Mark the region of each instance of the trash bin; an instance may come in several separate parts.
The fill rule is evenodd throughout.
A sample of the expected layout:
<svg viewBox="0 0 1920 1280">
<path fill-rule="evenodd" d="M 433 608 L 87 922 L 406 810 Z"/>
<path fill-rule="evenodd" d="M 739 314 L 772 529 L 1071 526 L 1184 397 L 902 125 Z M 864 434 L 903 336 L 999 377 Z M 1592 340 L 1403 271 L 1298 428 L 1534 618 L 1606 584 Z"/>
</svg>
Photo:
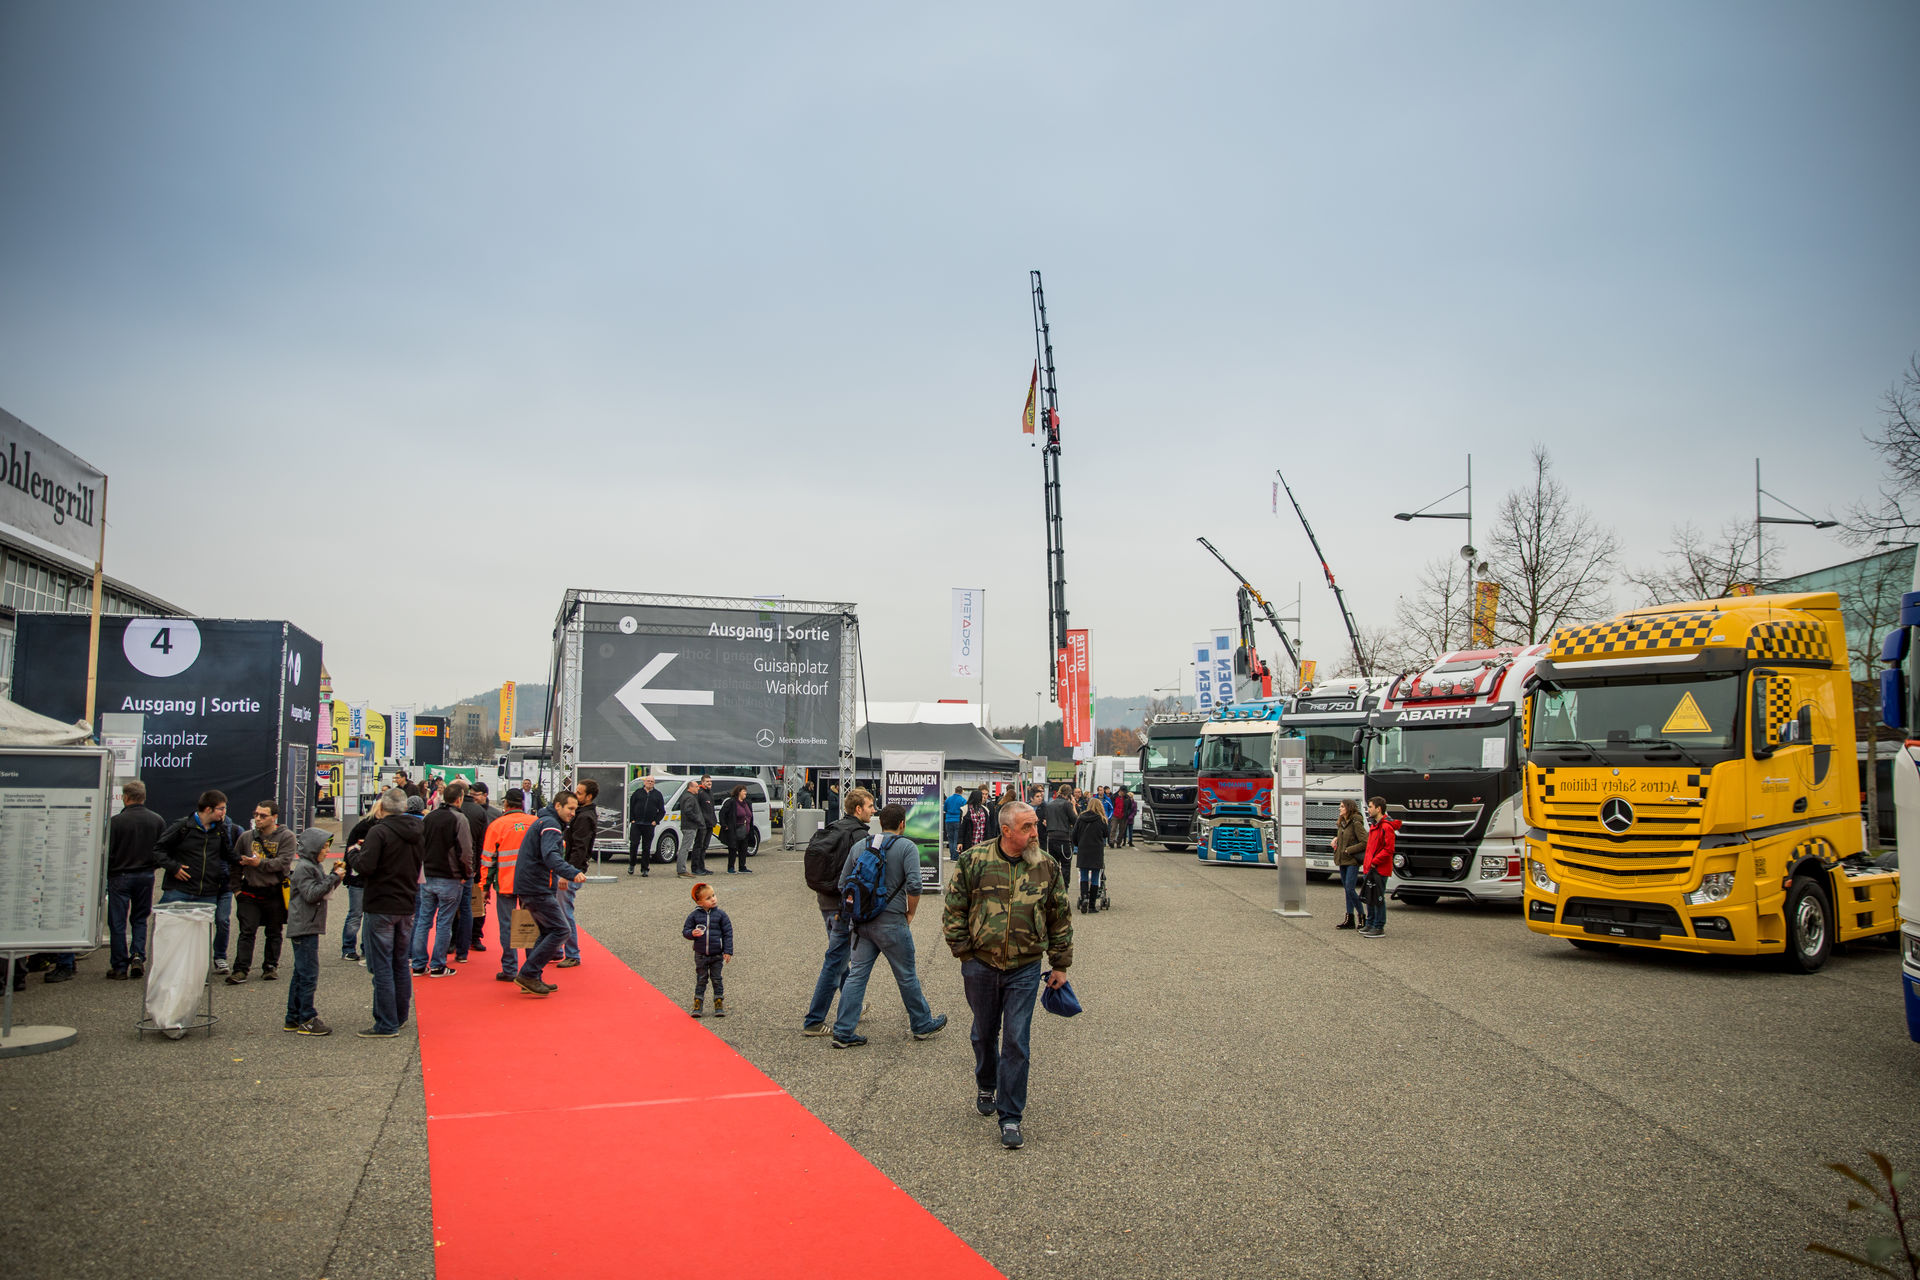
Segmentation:
<svg viewBox="0 0 1920 1280">
<path fill-rule="evenodd" d="M 825 821 L 825 812 L 821 808 L 796 809 L 783 829 L 783 846 L 788 849 L 804 849 L 813 834 Z"/>
<path fill-rule="evenodd" d="M 214 904 L 177 902 L 155 905 L 152 914 L 151 952 L 147 964 L 145 996 L 146 1019 L 139 1024 L 139 1030 L 158 1030 L 172 1039 L 179 1039 L 191 1028 L 210 1027 L 212 1020 L 209 979 L 216 915 Z M 205 1000 L 204 1012 L 195 1008 Z"/>
</svg>

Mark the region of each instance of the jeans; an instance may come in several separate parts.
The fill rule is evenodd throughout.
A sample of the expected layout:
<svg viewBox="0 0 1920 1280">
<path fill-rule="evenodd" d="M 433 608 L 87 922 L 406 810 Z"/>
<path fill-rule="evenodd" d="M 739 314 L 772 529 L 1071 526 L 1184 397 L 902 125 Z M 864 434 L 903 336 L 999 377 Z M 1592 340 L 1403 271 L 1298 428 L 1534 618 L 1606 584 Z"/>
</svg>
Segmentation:
<svg viewBox="0 0 1920 1280">
<path fill-rule="evenodd" d="M 410 957 L 410 943 L 414 916 L 367 913 L 363 916 L 365 927 L 365 953 L 373 987 L 374 1029 L 383 1033 L 395 1032 L 406 1023 L 410 1011 L 412 992 Z"/>
<path fill-rule="evenodd" d="M 562 958 L 576 961 L 580 959 L 579 936 L 576 920 L 576 889 L 570 886 L 557 889 L 554 897 L 564 917 L 567 932 L 562 947 Z"/>
<path fill-rule="evenodd" d="M 216 894 L 195 894 L 170 886 L 163 889 L 161 902 L 189 902 L 216 905 L 216 927 L 213 953 L 215 958 L 224 960 L 226 956 L 229 931 L 229 921 L 233 895 L 226 890 Z"/>
<path fill-rule="evenodd" d="M 497 922 L 497 938 L 501 953 L 501 974 L 510 978 L 517 975 L 519 967 L 519 954 L 510 944 L 511 936 L 511 917 L 517 902 L 515 895 L 496 891 L 494 896 Z"/>
<path fill-rule="evenodd" d="M 289 987 L 285 1021 L 287 1025 L 296 1025 L 318 1017 L 314 1004 L 319 968 L 319 934 L 289 938 L 293 956 L 293 974 Z"/>
<path fill-rule="evenodd" d="M 710 980 L 712 985 L 717 1007 L 719 1002 L 724 996 L 724 972 L 725 954 L 707 955 L 696 953 L 696 985 L 695 996 L 696 1000 L 703 998 Z"/>
<path fill-rule="evenodd" d="M 1365 909 L 1358 885 L 1360 868 L 1356 865 L 1343 865 L 1339 870 L 1344 892 L 1346 913 L 1349 917 L 1358 921 L 1365 919 Z"/>
<path fill-rule="evenodd" d="M 634 823 L 629 828 L 630 875 L 634 864 L 638 862 L 642 876 L 649 875 L 656 824 L 646 824 Z"/>
<path fill-rule="evenodd" d="M 126 970 L 133 959 L 145 960 L 147 954 L 154 879 L 153 871 L 113 875 L 108 881 L 109 895 L 110 968 L 116 972 Z"/>
<path fill-rule="evenodd" d="M 1015 970 L 1002 971 L 971 958 L 963 963 L 962 974 L 966 997 L 974 1016 L 970 1037 L 974 1048 L 977 1086 L 981 1092 L 994 1092 L 996 1109 L 1001 1120 L 1019 1121 L 1023 1116 L 1027 1093 L 1031 1021 L 1042 975 L 1042 962 L 1037 960 Z"/>
<path fill-rule="evenodd" d="M 528 950 L 520 971 L 520 977 L 530 977 L 536 981 L 542 981 L 544 968 L 562 948 L 568 929 L 566 917 L 553 894 L 528 894 L 520 898 L 519 905 L 529 911 L 540 928 L 540 935 L 535 945 Z"/>
<path fill-rule="evenodd" d="M 233 963 L 234 971 L 244 973 L 251 968 L 257 930 L 265 930 L 262 964 L 264 970 L 278 969 L 282 945 L 282 932 L 286 924 L 288 909 L 277 886 L 266 891 L 264 896 L 243 892 L 238 895 L 237 913 L 240 932 Z"/>
<path fill-rule="evenodd" d="M 1089 868 L 1083 865 L 1080 874 L 1081 894 L 1087 894 L 1096 891 L 1102 883 L 1104 874 L 1103 869 Z"/>
<path fill-rule="evenodd" d="M 961 824 L 957 821 L 951 821 L 943 823 L 943 834 L 944 842 L 949 848 L 951 857 L 957 860 L 960 852 L 960 838 Z"/>
<path fill-rule="evenodd" d="M 361 937 L 363 914 L 364 886 L 347 886 L 348 909 L 341 937 L 342 956 L 346 957 L 359 954 L 361 950 Z"/>
<path fill-rule="evenodd" d="M 1367 921 L 1367 928 L 1376 932 L 1383 931 L 1385 920 L 1386 885 L 1387 876 L 1379 873 L 1370 873 L 1367 878 L 1370 901 L 1370 909 Z"/>
<path fill-rule="evenodd" d="M 444 968 L 456 908 L 464 908 L 466 888 L 464 880 L 441 877 L 428 877 L 420 887 L 411 938 L 411 960 L 414 968 Z M 431 954 L 429 954 L 429 931 L 431 927 Z"/>
<path fill-rule="evenodd" d="M 803 1021 L 803 1026 L 824 1025 L 836 992 L 841 990 L 848 972 L 852 941 L 851 931 L 839 910 L 822 908 L 821 912 L 828 936 L 828 945 L 809 1007 Z"/>
<path fill-rule="evenodd" d="M 884 911 L 873 920 L 854 926 L 854 941 L 851 964 L 842 990 L 834 1038 L 844 1040 L 854 1035 L 861 1016 L 866 988 L 877 957 L 884 954 L 890 965 L 909 1018 L 910 1030 L 915 1034 L 925 1034 L 935 1021 L 917 974 L 915 949 L 909 923 L 903 914 Z"/>
</svg>

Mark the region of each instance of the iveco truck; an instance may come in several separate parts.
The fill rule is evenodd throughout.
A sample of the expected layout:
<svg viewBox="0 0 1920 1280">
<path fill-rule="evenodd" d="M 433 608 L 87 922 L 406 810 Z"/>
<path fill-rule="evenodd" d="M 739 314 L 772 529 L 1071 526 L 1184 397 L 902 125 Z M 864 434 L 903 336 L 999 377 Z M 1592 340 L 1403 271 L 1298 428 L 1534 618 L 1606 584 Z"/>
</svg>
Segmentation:
<svg viewBox="0 0 1920 1280">
<path fill-rule="evenodd" d="M 1442 897 L 1519 902 L 1522 896 L 1523 831 L 1519 715 L 1525 685 L 1546 651 L 1540 645 L 1449 653 L 1428 669 L 1396 678 L 1378 710 L 1369 717 L 1365 759 L 1366 795 L 1384 799 L 1389 816 L 1401 820 L 1388 886 L 1389 895 L 1411 904 L 1430 904 Z"/>
<path fill-rule="evenodd" d="M 1791 971 L 1812 972 L 1823 965 L 1835 944 L 1899 931 L 1897 872 L 1872 865 L 1865 856 L 1857 777 L 1851 671 L 1837 594 L 1818 592 L 1718 599 L 1631 611 L 1601 624 L 1560 630 L 1536 670 L 1526 737 L 1526 917 L 1529 928 L 1591 950 L 1633 946 L 1705 953 L 1778 956 Z"/>
<path fill-rule="evenodd" d="M 1354 764 L 1354 749 L 1369 718 L 1392 683 L 1391 679 L 1359 679 L 1322 681 L 1298 691 L 1280 722 L 1284 730 L 1305 742 L 1304 848 L 1309 876 L 1323 879 L 1335 873 L 1332 845 L 1341 801 L 1351 799 L 1364 814 L 1363 777 Z"/>
<path fill-rule="evenodd" d="M 1205 712 L 1177 712 L 1149 715 L 1143 728 L 1144 743 L 1139 752 L 1140 779 L 1138 789 L 1140 812 L 1136 826 L 1136 839 L 1151 841 L 1174 851 L 1185 851 L 1195 841 L 1194 820 L 1196 797 L 1196 753 L 1201 729 L 1209 717 Z"/>
</svg>

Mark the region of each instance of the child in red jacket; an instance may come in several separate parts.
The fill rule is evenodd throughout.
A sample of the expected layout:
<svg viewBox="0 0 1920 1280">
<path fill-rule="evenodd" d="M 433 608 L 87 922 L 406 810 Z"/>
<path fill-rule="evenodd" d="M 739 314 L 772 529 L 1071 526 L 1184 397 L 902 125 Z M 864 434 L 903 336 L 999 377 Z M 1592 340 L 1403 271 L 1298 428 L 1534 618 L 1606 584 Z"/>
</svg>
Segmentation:
<svg viewBox="0 0 1920 1280">
<path fill-rule="evenodd" d="M 1361 937 L 1377 938 L 1383 935 L 1385 919 L 1386 881 L 1392 867 L 1396 832 L 1400 825 L 1400 820 L 1388 818 L 1385 801 L 1377 796 L 1368 800 L 1368 814 L 1370 826 L 1362 868 L 1367 883 L 1368 909 L 1364 927 L 1359 932 Z"/>
</svg>

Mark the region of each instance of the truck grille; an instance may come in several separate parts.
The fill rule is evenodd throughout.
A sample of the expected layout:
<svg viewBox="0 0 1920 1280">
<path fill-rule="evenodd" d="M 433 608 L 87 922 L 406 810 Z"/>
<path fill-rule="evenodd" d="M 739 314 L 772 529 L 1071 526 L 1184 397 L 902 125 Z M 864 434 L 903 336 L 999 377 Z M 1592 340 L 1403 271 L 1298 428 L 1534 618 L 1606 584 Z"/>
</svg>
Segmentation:
<svg viewBox="0 0 1920 1280">
<path fill-rule="evenodd" d="M 1191 807 L 1196 803 L 1197 785 L 1154 785 L 1146 787 L 1149 802 L 1154 805 L 1164 805 L 1174 807 Z"/>
<path fill-rule="evenodd" d="M 1176 817 L 1156 816 L 1155 831 L 1159 834 L 1175 836 L 1185 838 L 1191 833 L 1191 815 Z"/>
<path fill-rule="evenodd" d="M 1304 807 L 1303 827 L 1309 850 L 1314 851 L 1326 848 L 1326 842 L 1333 839 L 1337 829 L 1339 806 L 1337 802 L 1327 802 L 1307 801 Z"/>
<path fill-rule="evenodd" d="M 1213 828 L 1211 835 L 1211 849 L 1215 859 L 1254 862 L 1260 861 L 1263 853 L 1263 840 L 1259 829 L 1254 827 L 1221 825 Z"/>
<path fill-rule="evenodd" d="M 1402 825 L 1398 835 L 1400 841 L 1426 842 L 1463 840 L 1474 831 L 1484 806 L 1476 804 L 1457 805 L 1450 810 L 1438 811 L 1389 806 L 1389 816 L 1399 819 Z"/>
<path fill-rule="evenodd" d="M 1591 932 L 1619 932 L 1629 936 L 1652 937 L 1666 935 L 1687 936 L 1676 909 L 1662 904 L 1573 897 L 1566 902 L 1562 915 L 1562 924 L 1586 927 Z"/>
<path fill-rule="evenodd" d="M 1394 873 L 1402 881 L 1457 881 L 1466 879 L 1477 865 L 1477 860 L 1470 851 L 1463 848 L 1457 853 L 1420 853 L 1397 847 L 1396 851 L 1404 860 L 1403 865 L 1395 866 Z M 1458 870 L 1453 869 L 1450 864 L 1453 856 L 1461 857 L 1463 866 Z"/>
</svg>

